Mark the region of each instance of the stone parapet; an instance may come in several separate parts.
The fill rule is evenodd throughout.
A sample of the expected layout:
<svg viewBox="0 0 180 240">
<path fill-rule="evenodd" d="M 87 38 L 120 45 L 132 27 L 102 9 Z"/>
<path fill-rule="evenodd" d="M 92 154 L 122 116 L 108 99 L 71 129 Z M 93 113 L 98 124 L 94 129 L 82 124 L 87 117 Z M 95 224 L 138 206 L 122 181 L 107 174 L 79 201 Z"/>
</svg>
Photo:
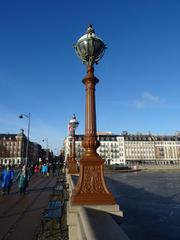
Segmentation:
<svg viewBox="0 0 180 240">
<path fill-rule="evenodd" d="M 115 204 L 111 205 L 72 205 L 70 200 L 67 205 L 67 222 L 69 229 L 69 239 L 72 240 L 107 240 L 111 239 L 128 240 L 128 238 L 119 225 L 113 219 L 112 215 L 118 216 L 119 218 L 123 218 L 123 212 L 119 209 L 119 205 Z M 70 195 L 74 187 L 74 183 L 70 175 L 67 175 L 67 180 L 69 184 L 70 188 Z"/>
<path fill-rule="evenodd" d="M 122 211 L 118 211 L 118 205 L 102 206 L 88 206 L 71 206 L 69 202 L 68 204 L 67 211 L 67 222 L 69 229 L 69 239 L 72 240 L 107 240 L 111 239 L 118 240 L 129 240 L 129 239 L 118 224 L 115 222 L 111 215 L 114 215 L 122 217 Z"/>
</svg>

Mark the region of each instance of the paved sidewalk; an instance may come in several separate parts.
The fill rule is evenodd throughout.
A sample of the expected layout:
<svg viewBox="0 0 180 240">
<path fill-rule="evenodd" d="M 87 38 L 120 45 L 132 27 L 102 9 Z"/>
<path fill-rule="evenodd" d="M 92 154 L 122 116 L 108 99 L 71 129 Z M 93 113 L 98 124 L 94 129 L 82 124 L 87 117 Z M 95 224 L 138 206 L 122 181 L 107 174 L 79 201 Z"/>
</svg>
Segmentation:
<svg viewBox="0 0 180 240">
<path fill-rule="evenodd" d="M 0 199 L 0 229 L 1 227 L 0 236 L 0 240 L 19 240 L 24 239 L 29 240 L 36 239 L 41 227 L 41 218 L 43 210 L 46 208 L 49 200 L 49 197 L 52 192 L 57 180 L 57 177 L 48 176 L 50 177 L 42 176 L 33 176 L 30 181 L 29 186 L 25 195 L 20 195 L 17 187 L 15 183 L 10 194 L 11 195 L 1 196 Z"/>
</svg>

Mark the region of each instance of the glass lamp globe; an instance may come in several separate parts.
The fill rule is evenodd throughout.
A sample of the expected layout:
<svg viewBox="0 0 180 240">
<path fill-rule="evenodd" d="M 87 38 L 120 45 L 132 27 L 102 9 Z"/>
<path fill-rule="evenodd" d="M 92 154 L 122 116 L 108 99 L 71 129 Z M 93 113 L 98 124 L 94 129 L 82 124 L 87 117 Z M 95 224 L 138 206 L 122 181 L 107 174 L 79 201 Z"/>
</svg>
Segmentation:
<svg viewBox="0 0 180 240">
<path fill-rule="evenodd" d="M 91 66 L 95 63 L 97 64 L 104 54 L 106 48 L 107 48 L 103 41 L 103 40 L 96 36 L 93 28 L 92 25 L 88 25 L 90 26 L 87 28 L 86 34 L 81 37 L 74 46 L 76 52 L 78 56 L 82 61 L 84 63 Z"/>
<path fill-rule="evenodd" d="M 69 124 L 74 130 L 78 127 L 79 123 L 77 119 L 76 118 L 75 114 L 73 114 L 73 118 L 70 120 Z"/>
</svg>

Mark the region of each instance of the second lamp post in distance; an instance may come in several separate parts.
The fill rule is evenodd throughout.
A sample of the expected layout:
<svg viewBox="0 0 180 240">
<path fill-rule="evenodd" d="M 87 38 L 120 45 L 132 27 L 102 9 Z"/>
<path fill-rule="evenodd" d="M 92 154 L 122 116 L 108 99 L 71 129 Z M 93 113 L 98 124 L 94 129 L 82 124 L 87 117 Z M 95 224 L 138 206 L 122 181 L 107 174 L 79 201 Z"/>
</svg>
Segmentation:
<svg viewBox="0 0 180 240">
<path fill-rule="evenodd" d="M 70 174 L 74 174 L 78 173 L 78 168 L 76 159 L 75 142 L 75 131 L 77 128 L 79 124 L 78 119 L 77 121 L 76 117 L 74 113 L 73 116 L 71 120 L 70 120 L 68 125 L 70 138 L 71 138 L 70 141 L 70 154 L 68 162 L 68 173 Z"/>
<path fill-rule="evenodd" d="M 45 159 L 46 163 L 49 163 L 49 149 L 48 138 L 41 139 L 43 140 L 41 141 L 46 142 L 46 155 Z"/>
</svg>

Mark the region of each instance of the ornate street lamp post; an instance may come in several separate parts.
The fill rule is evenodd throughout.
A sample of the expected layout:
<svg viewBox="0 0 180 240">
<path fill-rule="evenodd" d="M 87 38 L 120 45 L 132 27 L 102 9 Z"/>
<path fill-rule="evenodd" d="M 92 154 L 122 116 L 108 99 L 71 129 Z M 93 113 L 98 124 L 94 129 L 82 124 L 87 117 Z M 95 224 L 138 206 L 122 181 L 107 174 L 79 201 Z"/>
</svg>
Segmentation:
<svg viewBox="0 0 180 240">
<path fill-rule="evenodd" d="M 18 117 L 21 119 L 25 118 L 24 117 L 28 118 L 27 136 L 26 147 L 25 160 L 24 165 L 27 166 L 28 164 L 28 159 L 29 145 L 29 140 L 30 128 L 31 114 L 32 113 L 28 113 L 28 115 L 24 114 L 22 114 Z"/>
<path fill-rule="evenodd" d="M 75 151 L 75 131 L 77 128 L 79 124 L 78 119 L 77 121 L 76 117 L 74 113 L 73 116 L 69 123 L 69 134 L 71 138 L 70 141 L 70 156 L 68 164 L 69 164 L 68 167 L 68 173 L 70 174 L 74 174 L 78 173 L 77 165 L 77 161 L 75 160 L 76 156 Z"/>
<path fill-rule="evenodd" d="M 86 34 L 82 36 L 74 46 L 77 54 L 80 58 L 87 66 L 87 74 L 83 80 L 84 85 L 85 83 L 86 95 L 86 101 L 85 124 L 85 134 L 82 145 L 86 149 L 80 161 L 80 173 L 77 184 L 72 192 L 71 201 L 72 204 L 80 204 L 96 205 L 115 204 L 115 200 L 112 194 L 108 190 L 105 183 L 104 176 L 104 162 L 101 157 L 97 154 L 96 150 L 99 146 L 99 141 L 97 140 L 96 125 L 96 119 L 95 96 L 95 86 L 99 81 L 94 75 L 94 70 L 93 65 L 98 63 L 104 53 L 106 46 L 102 40 L 96 36 L 92 25 L 90 25 L 87 30 Z"/>
<path fill-rule="evenodd" d="M 46 159 L 45 157 L 46 163 L 49 163 L 49 147 L 48 138 L 42 139 L 43 142 L 46 142 Z"/>
</svg>

